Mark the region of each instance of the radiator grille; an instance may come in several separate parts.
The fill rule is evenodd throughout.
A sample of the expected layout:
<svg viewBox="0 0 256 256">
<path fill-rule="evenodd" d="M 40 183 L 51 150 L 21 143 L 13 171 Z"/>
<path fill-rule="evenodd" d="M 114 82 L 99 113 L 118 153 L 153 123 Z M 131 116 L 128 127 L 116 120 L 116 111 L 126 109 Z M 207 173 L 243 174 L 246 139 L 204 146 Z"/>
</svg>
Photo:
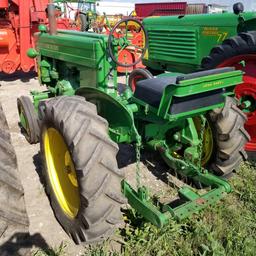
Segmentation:
<svg viewBox="0 0 256 256">
<path fill-rule="evenodd" d="M 149 53 L 152 58 L 157 59 L 165 57 L 167 59 L 174 58 L 178 58 L 195 59 L 197 56 L 197 46 L 196 31 L 194 30 L 152 30 L 148 31 L 149 41 Z"/>
</svg>

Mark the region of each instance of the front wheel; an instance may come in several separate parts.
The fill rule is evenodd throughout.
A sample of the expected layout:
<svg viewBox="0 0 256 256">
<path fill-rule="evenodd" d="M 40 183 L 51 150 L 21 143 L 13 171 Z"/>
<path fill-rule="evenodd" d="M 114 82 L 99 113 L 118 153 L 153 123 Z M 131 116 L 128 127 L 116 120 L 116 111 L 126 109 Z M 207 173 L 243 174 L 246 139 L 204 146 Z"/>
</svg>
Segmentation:
<svg viewBox="0 0 256 256">
<path fill-rule="evenodd" d="M 21 97 L 17 99 L 17 105 L 20 121 L 21 131 L 22 133 L 30 144 L 34 144 L 39 142 L 39 137 L 40 131 L 38 117 L 32 102 L 29 97 L 25 96 L 21 96 Z"/>
<path fill-rule="evenodd" d="M 52 207 L 56 217 L 64 229 L 73 239 L 75 243 L 100 241 L 110 236 L 116 228 L 118 224 L 122 222 L 120 207 L 124 201 L 121 191 L 121 181 L 125 175 L 117 168 L 116 156 L 118 149 L 117 145 L 108 137 L 108 124 L 106 120 L 97 115 L 96 106 L 85 101 L 83 97 L 76 96 L 70 97 L 60 97 L 50 100 L 46 103 L 43 115 L 41 139 L 41 152 L 43 160 L 43 174 L 47 193 Z"/>
</svg>

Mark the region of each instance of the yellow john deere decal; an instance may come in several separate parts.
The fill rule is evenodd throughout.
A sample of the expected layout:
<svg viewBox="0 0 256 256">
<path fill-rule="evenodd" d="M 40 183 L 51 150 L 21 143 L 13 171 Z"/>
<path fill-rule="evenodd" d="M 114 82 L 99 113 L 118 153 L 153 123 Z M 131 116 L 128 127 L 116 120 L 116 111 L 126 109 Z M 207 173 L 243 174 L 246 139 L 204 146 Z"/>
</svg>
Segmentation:
<svg viewBox="0 0 256 256">
<path fill-rule="evenodd" d="M 221 42 L 225 40 L 228 36 L 228 32 L 223 31 L 219 31 L 219 28 L 217 27 L 204 27 L 202 33 L 202 35 L 207 36 L 216 36 L 217 38 L 217 42 Z"/>
<path fill-rule="evenodd" d="M 203 85 L 203 88 L 213 87 L 214 86 L 218 86 L 224 84 L 224 82 L 222 81 L 216 81 L 218 82 L 214 82 L 208 83 Z"/>
</svg>

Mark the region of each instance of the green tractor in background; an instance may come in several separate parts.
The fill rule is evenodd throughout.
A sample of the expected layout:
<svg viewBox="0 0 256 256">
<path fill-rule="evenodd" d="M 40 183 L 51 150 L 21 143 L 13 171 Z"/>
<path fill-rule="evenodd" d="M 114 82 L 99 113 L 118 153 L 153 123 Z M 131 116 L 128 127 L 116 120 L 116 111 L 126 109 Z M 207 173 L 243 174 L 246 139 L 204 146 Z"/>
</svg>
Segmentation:
<svg viewBox="0 0 256 256">
<path fill-rule="evenodd" d="M 96 4 L 99 1 L 93 0 L 80 0 L 78 1 L 77 12 L 75 18 L 76 23 L 81 29 L 79 30 L 84 31 L 88 31 L 96 20 L 97 19 Z"/>
<path fill-rule="evenodd" d="M 143 23 L 149 38 L 148 51 L 143 59 L 143 63 L 148 69 L 142 69 L 134 70 L 130 77 L 129 85 L 134 88 L 137 80 L 148 78 L 165 71 L 187 73 L 223 67 L 233 67 L 244 72 L 243 82 L 236 87 L 235 92 L 237 98 L 242 101 L 247 101 L 244 111 L 248 118 L 245 127 L 251 137 L 251 141 L 244 147 L 251 158 L 256 158 L 256 12 L 243 12 L 244 9 L 242 3 L 238 3 L 233 6 L 234 13 L 211 14 L 176 16 L 151 17 L 144 19 Z"/>
<path fill-rule="evenodd" d="M 30 49 L 28 55 L 33 58 L 37 58 L 39 79 L 40 83 L 47 86 L 47 90 L 41 92 L 37 91 L 32 92 L 33 103 L 25 96 L 18 99 L 18 105 L 22 130 L 31 144 L 40 140 L 44 181 L 47 194 L 56 217 L 64 229 L 76 242 L 95 242 L 109 237 L 122 221 L 120 208 L 125 201 L 147 220 L 159 227 L 166 225 L 169 219 L 181 220 L 215 203 L 233 190 L 227 180 L 246 156 L 244 145 L 250 138 L 244 127 L 246 116 L 238 107 L 234 95 L 234 87 L 243 83 L 243 72 L 232 68 L 221 68 L 184 75 L 180 73 L 165 73 L 153 78 L 137 82 L 134 93 L 128 85 L 119 86 L 117 82 L 117 65 L 119 52 L 132 45 L 132 39 L 124 26 L 129 27 L 129 22 L 136 26 L 145 39 L 144 45 L 140 48 L 141 58 L 145 55 L 148 45 L 146 32 L 141 23 L 133 19 L 125 19 L 116 24 L 109 36 L 92 33 L 85 33 L 74 31 L 56 31 L 51 23 L 49 34 L 43 25 L 37 35 L 36 49 Z M 179 198 L 165 203 L 153 200 L 140 177 L 140 152 L 143 146 L 160 154 L 166 163 L 180 175 L 189 179 L 200 191 L 189 185 L 184 186 L 178 190 Z M 116 156 L 119 143 L 134 144 L 137 164 L 136 172 L 137 188 L 131 186 L 125 178 L 125 173 L 118 168 Z M 54 17 L 54 7 L 50 3 L 48 10 L 50 17 Z M 115 38 L 114 33 L 118 33 L 119 37 Z"/>
<path fill-rule="evenodd" d="M 57 7 L 55 8 L 64 9 L 63 12 L 66 13 L 71 11 L 75 11 L 75 19 L 76 27 L 81 31 L 87 31 L 92 28 L 92 24 L 96 21 L 98 14 L 97 16 L 96 8 L 97 2 L 101 1 L 99 0 L 55 0 L 53 1 Z M 77 8 L 75 8 L 69 4 L 72 4 L 70 3 L 77 4 Z"/>
</svg>

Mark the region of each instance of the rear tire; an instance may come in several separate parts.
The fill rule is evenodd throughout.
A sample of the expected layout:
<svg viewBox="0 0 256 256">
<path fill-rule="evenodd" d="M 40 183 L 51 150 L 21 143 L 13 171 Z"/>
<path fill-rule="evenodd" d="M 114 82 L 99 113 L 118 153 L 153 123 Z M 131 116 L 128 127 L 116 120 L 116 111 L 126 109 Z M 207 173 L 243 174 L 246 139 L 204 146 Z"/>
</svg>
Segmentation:
<svg viewBox="0 0 256 256">
<path fill-rule="evenodd" d="M 247 159 L 247 155 L 244 149 L 244 145 L 249 141 L 250 137 L 246 130 L 244 128 L 244 124 L 247 120 L 246 116 L 236 105 L 236 100 L 227 96 L 226 101 L 224 108 L 215 110 L 210 112 L 209 117 L 213 130 L 215 141 L 215 150 L 216 152 L 213 158 L 211 163 L 209 163 L 209 167 L 216 175 L 221 176 L 225 178 L 229 178 L 233 174 L 234 170 L 238 168 L 241 162 L 242 161 Z"/>
<path fill-rule="evenodd" d="M 238 99 L 241 98 L 249 98 L 252 106 L 255 106 L 256 98 L 256 85 L 256 72 L 255 74 L 256 66 L 255 62 L 256 50 L 256 31 L 249 32 L 243 32 L 235 36 L 225 40 L 222 44 L 217 46 L 212 49 L 208 57 L 203 58 L 201 65 L 203 69 L 211 69 L 220 67 L 233 66 L 238 70 L 241 70 L 245 73 L 244 78 L 244 83 L 236 86 L 235 92 Z M 256 112 L 254 107 L 248 111 L 248 120 L 245 125 L 246 129 L 249 133 L 251 137 L 251 141 L 245 145 L 245 148 L 248 153 L 248 160 L 256 160 L 256 128 L 255 124 L 256 120 Z"/>
<path fill-rule="evenodd" d="M 19 246 L 19 241 L 16 241 L 16 243 L 12 244 L 12 239 L 15 240 L 15 235 L 22 234 L 28 234 L 28 227 L 29 223 L 25 206 L 24 197 L 24 192 L 20 180 L 17 168 L 17 164 L 16 155 L 13 147 L 11 143 L 11 139 L 6 119 L 2 108 L 0 104 L 0 255 L 13 255 L 11 251 L 12 251 L 13 247 L 9 251 L 6 242 L 9 241 L 12 247 L 16 246 Z M 18 248 L 17 253 L 18 250 L 23 248 Z"/>
<path fill-rule="evenodd" d="M 63 96 L 45 102 L 44 118 L 42 122 L 41 145 L 41 150 L 43 161 L 43 174 L 45 182 L 46 191 L 57 219 L 64 229 L 73 239 L 75 243 L 85 242 L 89 243 L 102 240 L 108 238 L 115 230 L 118 224 L 122 222 L 122 217 L 120 209 L 121 204 L 125 202 L 121 192 L 121 181 L 124 177 L 124 173 L 118 169 L 117 165 L 116 156 L 118 149 L 117 145 L 108 137 L 108 124 L 106 120 L 97 115 L 97 111 L 95 105 L 85 101 L 83 97 L 76 96 L 68 97 Z M 77 213 L 75 217 L 71 218 L 66 214 L 61 204 L 56 195 L 56 191 L 50 179 L 50 170 L 47 164 L 45 142 L 45 135 L 50 128 L 54 128 L 63 137 L 73 162 L 78 186 L 78 192 L 80 199 L 80 205 Z M 54 156 L 54 144 L 52 150 Z"/>
<path fill-rule="evenodd" d="M 217 46 L 212 49 L 210 53 L 207 57 L 203 58 L 201 65 L 203 69 L 212 69 L 217 67 L 225 61 L 233 57 L 241 55 L 241 61 L 243 57 L 243 55 L 251 54 L 255 54 L 256 52 L 256 31 L 252 31 L 254 32 L 245 32 L 241 33 L 238 35 L 225 40 L 222 44 Z"/>
</svg>

